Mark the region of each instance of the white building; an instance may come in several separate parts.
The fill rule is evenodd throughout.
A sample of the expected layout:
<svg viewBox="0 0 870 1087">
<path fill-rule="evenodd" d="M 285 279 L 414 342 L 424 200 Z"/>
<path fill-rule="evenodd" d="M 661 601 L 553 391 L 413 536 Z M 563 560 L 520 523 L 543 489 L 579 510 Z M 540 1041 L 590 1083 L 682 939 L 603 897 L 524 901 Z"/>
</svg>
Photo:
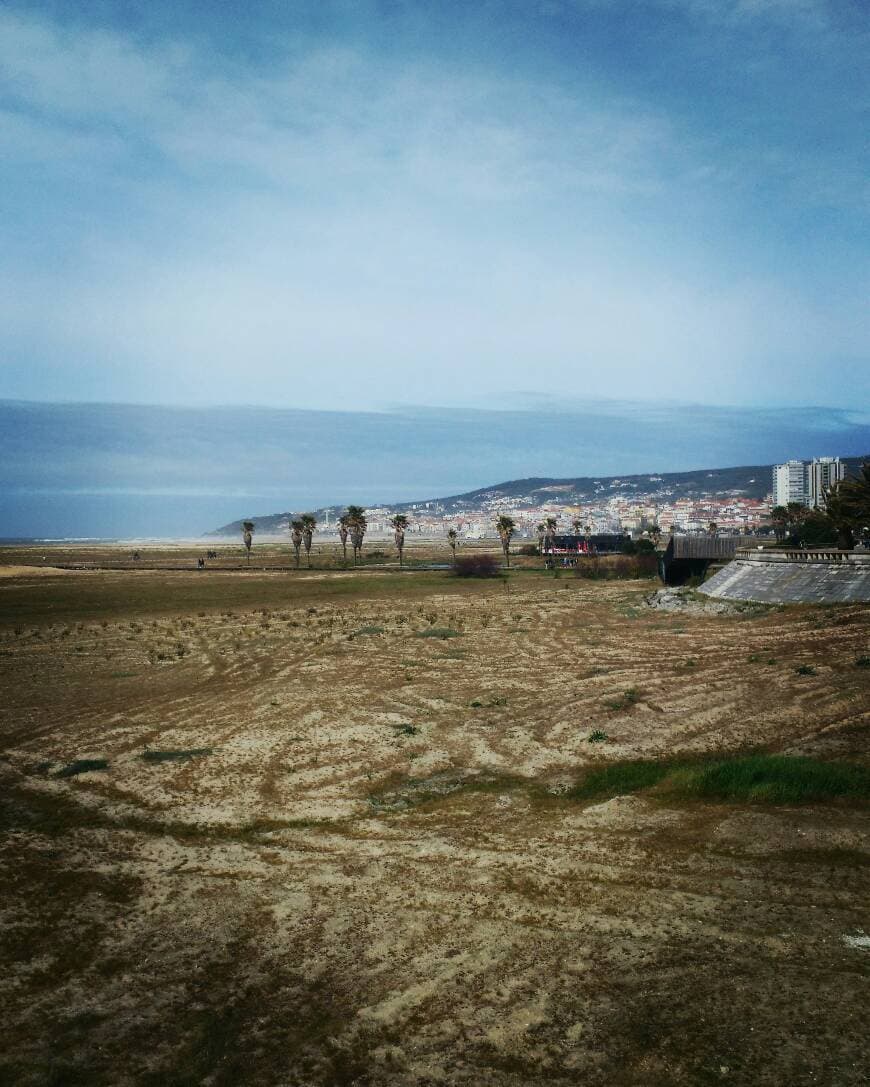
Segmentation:
<svg viewBox="0 0 870 1087">
<path fill-rule="evenodd" d="M 791 503 L 797 503 L 803 506 L 825 508 L 825 493 L 833 486 L 845 477 L 846 467 L 838 457 L 820 457 L 809 463 L 793 460 L 773 467 L 773 506 L 785 506 Z"/>
<path fill-rule="evenodd" d="M 773 506 L 785 506 L 791 503 L 797 503 L 801 505 L 809 505 L 809 496 L 807 484 L 807 471 L 804 462 L 797 460 L 791 460 L 783 464 L 774 466 L 773 471 Z"/>
<path fill-rule="evenodd" d="M 807 468 L 809 499 L 809 505 L 824 509 L 826 504 L 826 492 L 844 478 L 846 473 L 846 467 L 839 458 L 828 457 L 816 458 Z"/>
</svg>

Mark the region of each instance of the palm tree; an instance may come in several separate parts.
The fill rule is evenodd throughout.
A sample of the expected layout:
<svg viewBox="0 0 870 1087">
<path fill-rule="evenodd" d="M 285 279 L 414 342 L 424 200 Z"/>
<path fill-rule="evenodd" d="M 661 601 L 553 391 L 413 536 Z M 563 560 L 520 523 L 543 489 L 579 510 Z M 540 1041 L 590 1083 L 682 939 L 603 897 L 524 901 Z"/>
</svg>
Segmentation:
<svg viewBox="0 0 870 1087">
<path fill-rule="evenodd" d="M 301 521 L 302 525 L 303 541 L 306 552 L 308 569 L 311 565 L 310 560 L 310 555 L 313 533 L 316 527 L 316 517 L 313 513 L 302 514 Z"/>
<path fill-rule="evenodd" d="M 838 546 L 843 549 L 852 549 L 855 545 L 855 532 L 863 538 L 867 536 L 870 519 L 870 462 L 864 462 L 859 477 L 842 480 L 828 491 L 825 496 L 825 511 L 837 530 L 839 538 Z"/>
<path fill-rule="evenodd" d="M 405 514 L 397 514 L 390 519 L 390 523 L 394 530 L 394 537 L 399 556 L 400 568 L 403 566 L 403 552 L 405 537 L 405 532 L 410 522 Z"/>
<path fill-rule="evenodd" d="M 255 530 L 255 523 L 247 520 L 242 523 L 242 533 L 244 545 L 246 549 L 247 559 L 247 563 L 250 564 L 250 555 L 252 544 L 252 537 Z"/>
<path fill-rule="evenodd" d="M 456 549 L 458 538 L 458 534 L 456 528 L 450 528 L 446 533 L 448 544 L 451 548 L 454 564 L 456 560 Z"/>
<path fill-rule="evenodd" d="M 572 521 L 572 526 L 575 535 L 581 535 L 582 529 L 582 523 L 581 519 L 575 517 Z"/>
<path fill-rule="evenodd" d="M 515 522 L 510 516 L 504 515 L 500 515 L 496 522 L 496 527 L 502 546 L 508 568 L 510 564 L 510 556 L 509 549 L 511 539 L 515 531 Z"/>
<path fill-rule="evenodd" d="M 536 527 L 536 532 L 538 540 L 538 548 L 540 553 L 544 554 L 544 542 L 546 535 L 546 525 L 541 521 Z"/>
<path fill-rule="evenodd" d="M 294 520 L 290 522 L 291 536 L 291 541 L 293 545 L 295 553 L 295 561 L 297 570 L 300 564 L 300 550 L 303 540 L 303 524 L 302 520 Z"/>
<path fill-rule="evenodd" d="M 787 534 L 787 528 L 789 520 L 789 513 L 785 506 L 780 505 L 773 507 L 770 515 L 777 541 L 782 542 L 785 538 Z"/>
<path fill-rule="evenodd" d="M 367 521 L 364 507 L 349 504 L 347 508 L 347 523 L 350 535 L 355 566 L 361 555 L 364 537 L 367 527 Z"/>
<path fill-rule="evenodd" d="M 349 533 L 349 521 L 348 514 L 344 513 L 338 520 L 338 532 L 343 552 L 343 562 L 346 566 L 346 553 L 347 541 Z"/>
<path fill-rule="evenodd" d="M 557 527 L 557 519 L 553 517 L 548 517 L 546 520 L 546 540 L 550 552 L 554 552 L 554 543 Z"/>
<path fill-rule="evenodd" d="M 653 524 L 649 530 L 649 536 L 655 547 L 657 547 L 661 537 L 661 530 L 659 524 Z"/>
</svg>

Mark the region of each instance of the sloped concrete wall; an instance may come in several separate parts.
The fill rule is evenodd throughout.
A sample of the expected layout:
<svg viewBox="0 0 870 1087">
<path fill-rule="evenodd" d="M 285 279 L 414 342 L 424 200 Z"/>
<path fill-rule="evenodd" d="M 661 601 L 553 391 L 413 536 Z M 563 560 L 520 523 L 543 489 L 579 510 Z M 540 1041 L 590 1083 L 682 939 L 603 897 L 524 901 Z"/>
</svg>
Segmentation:
<svg viewBox="0 0 870 1087">
<path fill-rule="evenodd" d="M 712 597 L 768 603 L 805 603 L 870 602 L 870 554 L 858 552 L 803 552 L 767 553 L 739 550 L 734 560 L 703 584 L 700 591 Z"/>
</svg>

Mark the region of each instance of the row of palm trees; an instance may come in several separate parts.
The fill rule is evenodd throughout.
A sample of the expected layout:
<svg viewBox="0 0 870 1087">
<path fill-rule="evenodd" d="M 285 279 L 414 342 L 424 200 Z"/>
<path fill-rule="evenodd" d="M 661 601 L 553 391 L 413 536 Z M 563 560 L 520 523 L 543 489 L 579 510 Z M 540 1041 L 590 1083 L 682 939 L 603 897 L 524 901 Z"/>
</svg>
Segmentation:
<svg viewBox="0 0 870 1087">
<path fill-rule="evenodd" d="M 365 507 L 350 505 L 337 521 L 337 531 L 342 548 L 343 562 L 347 563 L 347 545 L 350 540 L 354 567 L 360 562 L 365 534 L 368 526 Z M 289 525 L 291 542 L 294 548 L 296 569 L 300 567 L 301 549 L 305 549 L 307 565 L 311 566 L 310 556 L 317 517 L 312 513 L 306 513 L 290 521 Z M 401 569 L 402 565 L 406 531 L 410 523 L 407 515 L 399 513 L 390 518 Z M 496 525 L 508 566 L 509 564 L 509 545 L 516 528 L 513 518 L 503 515 L 497 519 Z M 249 565 L 255 527 L 254 522 L 247 520 L 242 523 L 242 535 L 247 561 Z M 455 560 L 459 537 L 456 528 L 450 528 L 445 535 Z"/>
<path fill-rule="evenodd" d="M 342 548 L 343 560 L 346 565 L 348 539 L 351 544 L 354 567 L 360 562 L 365 534 L 368 528 L 365 507 L 350 505 L 337 521 L 337 531 Z M 314 532 L 316 528 L 316 516 L 312 513 L 307 513 L 289 522 L 291 542 L 294 548 L 296 569 L 300 566 L 301 549 L 305 550 L 307 565 L 311 566 L 310 556 Z M 516 523 L 510 516 L 502 514 L 498 517 L 495 524 L 505 558 L 506 565 L 510 567 L 510 543 L 516 531 Z M 402 568 L 406 529 L 410 526 L 406 514 L 396 514 L 389 519 Z M 557 533 L 557 518 L 550 517 L 537 526 L 537 534 L 542 551 L 551 545 Z M 242 536 L 249 564 L 255 524 L 245 520 L 242 524 Z M 458 531 L 451 527 L 445 535 L 455 561 L 459 538 Z M 572 522 L 576 535 L 584 534 L 588 540 L 591 533 L 591 526 L 576 519 Z"/>
</svg>

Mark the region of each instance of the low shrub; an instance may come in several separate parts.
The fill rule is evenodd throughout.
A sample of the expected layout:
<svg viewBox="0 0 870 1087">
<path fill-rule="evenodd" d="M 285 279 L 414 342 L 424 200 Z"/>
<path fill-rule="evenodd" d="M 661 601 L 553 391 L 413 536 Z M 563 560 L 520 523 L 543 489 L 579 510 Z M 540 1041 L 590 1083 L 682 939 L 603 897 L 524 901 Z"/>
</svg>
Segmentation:
<svg viewBox="0 0 870 1087">
<path fill-rule="evenodd" d="M 457 557 L 453 565 L 454 574 L 461 577 L 477 577 L 484 578 L 500 576 L 501 570 L 500 565 L 496 557 L 490 554 L 482 553 L 480 554 L 469 554 Z"/>
<path fill-rule="evenodd" d="M 460 632 L 450 628 L 431 627 L 420 631 L 416 632 L 416 637 L 425 638 L 429 638 L 448 639 L 462 636 Z"/>
<path fill-rule="evenodd" d="M 653 555 L 636 555 L 632 556 L 620 555 L 603 557 L 579 558 L 574 571 L 576 577 L 594 580 L 618 580 L 651 579 L 658 575 L 658 559 Z"/>
<path fill-rule="evenodd" d="M 525 557 L 532 557 L 540 555 L 540 551 L 537 545 L 531 544 L 526 544 L 519 547 L 518 554 Z"/>
<path fill-rule="evenodd" d="M 632 687 L 624 691 L 621 697 L 614 698 L 606 701 L 605 703 L 607 707 L 613 710 L 621 710 L 637 704 L 640 699 L 640 693 L 637 688 Z"/>
</svg>

